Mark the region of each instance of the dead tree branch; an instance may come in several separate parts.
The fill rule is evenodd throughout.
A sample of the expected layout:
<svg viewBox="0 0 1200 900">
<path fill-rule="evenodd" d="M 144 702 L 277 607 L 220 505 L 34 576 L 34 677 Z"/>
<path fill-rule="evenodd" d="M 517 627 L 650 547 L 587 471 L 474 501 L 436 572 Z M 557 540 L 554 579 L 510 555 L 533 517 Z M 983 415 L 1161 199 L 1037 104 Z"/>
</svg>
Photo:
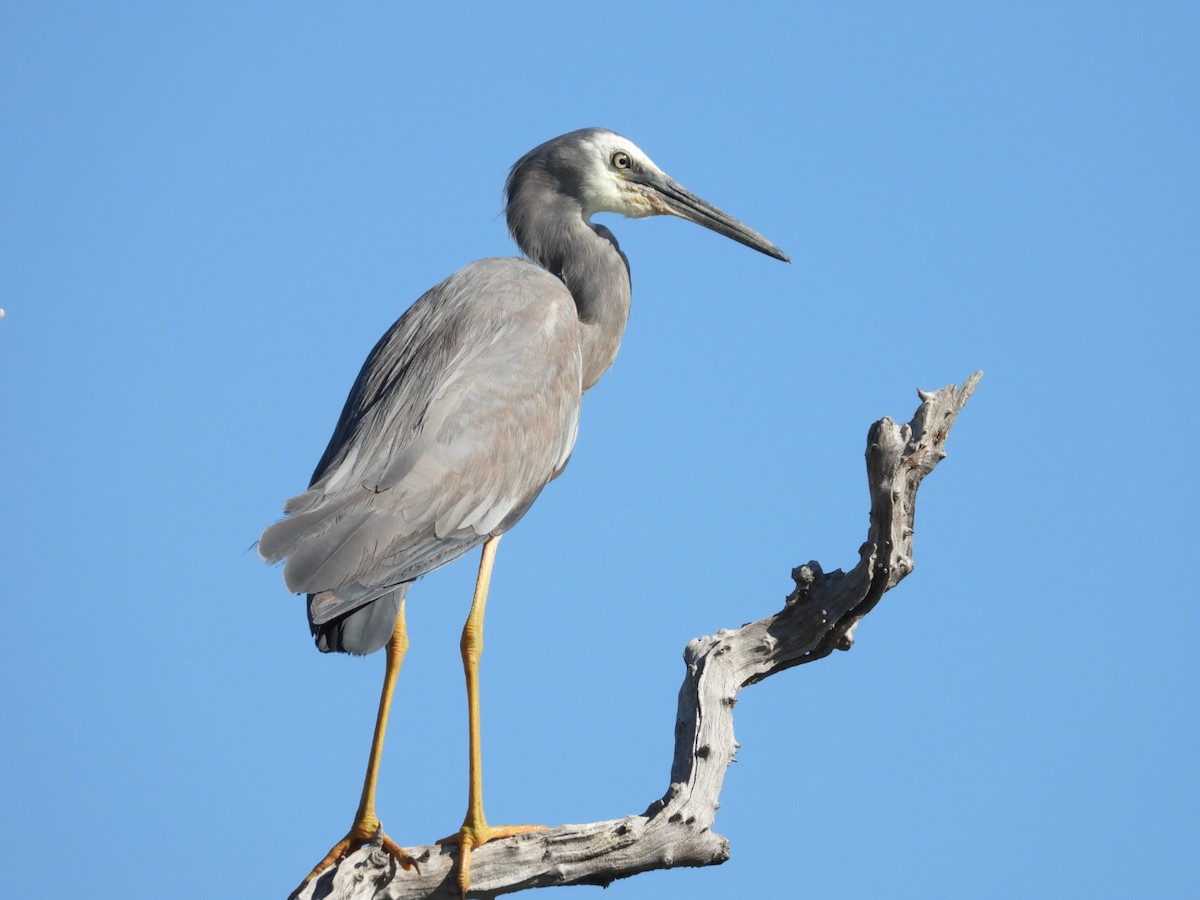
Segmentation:
<svg viewBox="0 0 1200 900">
<path fill-rule="evenodd" d="M 475 850 L 472 861 L 472 897 L 489 897 L 535 887 L 577 884 L 602 885 L 649 870 L 717 864 L 729 858 L 728 842 L 712 830 L 725 772 L 734 755 L 733 706 L 738 691 L 780 671 L 850 648 L 857 623 L 911 571 L 916 493 L 921 482 L 945 456 L 944 445 L 951 426 L 983 374 L 975 373 L 960 387 L 950 385 L 934 393 L 920 392 L 921 404 L 909 424 L 898 425 L 889 418 L 880 419 L 868 431 L 866 458 L 871 504 L 869 531 L 853 570 L 824 572 L 815 560 L 792 570 L 795 587 L 780 612 L 740 627 L 693 640 L 685 649 L 686 676 L 679 695 L 671 783 L 664 796 L 639 815 L 583 825 L 568 825 L 497 841 Z M 438 846 L 406 848 L 419 862 L 419 871 L 403 871 L 376 845 L 367 845 L 304 887 L 298 900 L 411 900 L 458 896 L 454 878 L 456 851 Z"/>
</svg>

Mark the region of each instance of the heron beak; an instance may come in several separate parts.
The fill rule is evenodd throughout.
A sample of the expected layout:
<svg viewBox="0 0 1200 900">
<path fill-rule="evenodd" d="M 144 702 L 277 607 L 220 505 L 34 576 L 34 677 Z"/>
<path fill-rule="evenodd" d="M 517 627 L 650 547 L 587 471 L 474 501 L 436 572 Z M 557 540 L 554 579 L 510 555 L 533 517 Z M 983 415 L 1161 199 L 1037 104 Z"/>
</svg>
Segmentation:
<svg viewBox="0 0 1200 900">
<path fill-rule="evenodd" d="M 707 228 L 781 261 L 790 262 L 789 258 L 780 248 L 760 234 L 711 204 L 695 195 L 662 172 L 643 172 L 636 178 L 661 205 L 661 212 L 677 216 Z"/>
</svg>

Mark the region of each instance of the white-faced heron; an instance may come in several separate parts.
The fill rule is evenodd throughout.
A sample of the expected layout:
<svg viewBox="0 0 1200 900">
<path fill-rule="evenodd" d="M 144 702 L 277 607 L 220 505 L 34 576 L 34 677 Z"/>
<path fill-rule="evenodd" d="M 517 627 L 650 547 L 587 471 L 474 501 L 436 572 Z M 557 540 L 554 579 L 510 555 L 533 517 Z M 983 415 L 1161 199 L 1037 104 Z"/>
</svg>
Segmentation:
<svg viewBox="0 0 1200 900">
<path fill-rule="evenodd" d="M 528 510 L 543 488 L 563 470 L 573 449 L 582 397 L 612 365 L 632 303 L 628 263 L 611 231 L 590 221 L 594 213 L 612 212 L 634 217 L 670 214 L 697 223 L 782 261 L 789 259 L 773 243 L 675 183 L 629 140 L 606 129 L 590 128 L 557 137 L 532 150 L 513 166 L 506 184 L 506 219 L 513 238 L 526 258 L 489 258 L 470 264 L 421 296 L 376 344 L 359 374 L 307 491 L 286 501 L 286 517 L 263 532 L 258 551 L 269 562 L 287 561 L 283 576 L 290 591 L 307 594 L 309 623 L 320 650 L 364 654 L 387 647 L 385 677 L 361 801 L 352 828 L 307 878 L 382 833 L 373 800 L 393 686 L 407 645 L 404 614 L 405 592 L 418 578 L 483 544 L 476 591 L 460 642 L 469 698 L 469 808 L 455 841 L 460 847 L 458 882 L 464 895 L 469 886 L 470 851 L 486 842 L 540 826 L 489 826 L 483 813 L 477 676 L 485 602 L 497 541 Z M 406 869 L 413 862 L 390 838 L 383 845 Z"/>
</svg>

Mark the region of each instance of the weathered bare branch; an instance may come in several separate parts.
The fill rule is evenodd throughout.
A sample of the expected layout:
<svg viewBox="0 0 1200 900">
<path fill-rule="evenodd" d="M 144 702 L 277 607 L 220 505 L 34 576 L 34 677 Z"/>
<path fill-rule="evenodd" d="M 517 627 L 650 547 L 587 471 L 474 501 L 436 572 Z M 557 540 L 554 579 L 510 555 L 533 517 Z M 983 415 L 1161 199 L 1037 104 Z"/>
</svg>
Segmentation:
<svg viewBox="0 0 1200 900">
<path fill-rule="evenodd" d="M 778 613 L 740 627 L 693 640 L 685 650 L 686 675 L 679 695 L 671 785 L 643 814 L 584 825 L 568 825 L 498 841 L 475 850 L 472 859 L 472 896 L 489 897 L 534 887 L 575 884 L 602 885 L 652 869 L 719 864 L 729 857 L 728 841 L 711 830 L 725 773 L 734 755 L 733 706 L 738 691 L 780 671 L 827 656 L 835 649 L 849 650 L 857 623 L 913 568 L 912 547 L 916 494 L 921 481 L 945 455 L 944 445 L 951 426 L 983 374 L 975 373 L 960 387 L 952 385 L 933 393 L 918 392 L 922 402 L 909 424 L 899 425 L 885 417 L 869 429 L 866 457 L 871 504 L 869 533 L 853 570 L 825 573 L 815 561 L 798 567 L 791 573 L 796 586 Z M 365 846 L 304 887 L 299 900 L 406 900 L 458 896 L 454 876 L 455 850 L 438 846 L 407 848 L 419 861 L 419 871 L 403 871 L 376 845 Z"/>
</svg>

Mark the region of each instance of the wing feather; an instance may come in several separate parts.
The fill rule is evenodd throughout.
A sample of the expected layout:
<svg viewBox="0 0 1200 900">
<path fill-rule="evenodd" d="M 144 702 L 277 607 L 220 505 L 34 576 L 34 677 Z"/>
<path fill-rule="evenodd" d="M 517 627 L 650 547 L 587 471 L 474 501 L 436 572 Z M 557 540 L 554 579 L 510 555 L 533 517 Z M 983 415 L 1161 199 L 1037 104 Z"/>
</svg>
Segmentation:
<svg viewBox="0 0 1200 900">
<path fill-rule="evenodd" d="M 290 590 L 310 594 L 310 617 L 317 626 L 362 606 L 469 551 L 490 535 L 510 528 L 566 463 L 575 440 L 582 384 L 578 319 L 572 298 L 562 283 L 525 260 L 489 259 L 468 266 L 420 298 L 374 347 L 357 379 L 307 491 L 286 501 L 286 518 L 265 530 L 258 549 L 269 561 L 287 560 L 284 576 Z"/>
</svg>

